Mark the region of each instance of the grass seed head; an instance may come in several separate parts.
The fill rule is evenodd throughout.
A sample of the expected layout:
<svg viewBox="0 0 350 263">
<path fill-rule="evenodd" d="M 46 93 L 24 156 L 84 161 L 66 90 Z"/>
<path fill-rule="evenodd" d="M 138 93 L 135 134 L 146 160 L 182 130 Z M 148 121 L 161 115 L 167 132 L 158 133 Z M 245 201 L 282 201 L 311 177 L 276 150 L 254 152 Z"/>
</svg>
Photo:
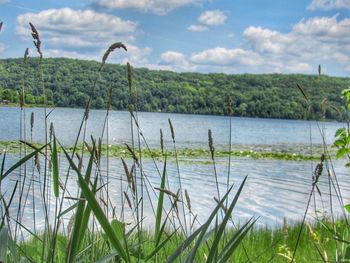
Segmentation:
<svg viewBox="0 0 350 263">
<path fill-rule="evenodd" d="M 126 77 L 128 77 L 128 81 L 129 91 L 131 94 L 132 80 L 132 68 L 129 62 L 127 62 L 127 72 L 128 76 Z"/>
<path fill-rule="evenodd" d="M 214 150 L 215 150 L 213 145 L 213 141 L 211 129 L 209 129 L 208 132 L 208 143 L 211 154 L 212 160 L 214 157 Z"/>
<path fill-rule="evenodd" d="M 321 64 L 319 64 L 318 69 L 318 75 L 321 76 L 322 72 Z"/>
<path fill-rule="evenodd" d="M 29 50 L 27 47 L 24 54 L 24 63 L 27 64 L 28 62 L 29 54 Z"/>
<path fill-rule="evenodd" d="M 185 189 L 185 196 L 187 204 L 189 211 L 191 211 L 191 203 L 189 195 L 187 189 Z"/>
<path fill-rule="evenodd" d="M 227 96 L 226 107 L 227 113 L 230 117 L 231 116 L 233 115 L 233 111 L 232 106 L 233 108 L 233 104 L 231 96 Z"/>
<path fill-rule="evenodd" d="M 132 209 L 132 204 L 128 195 L 124 190 L 124 195 L 127 201 L 129 208 Z"/>
<path fill-rule="evenodd" d="M 160 131 L 160 143 L 162 155 L 164 152 L 164 148 L 163 133 L 161 128 Z"/>
<path fill-rule="evenodd" d="M 39 33 L 34 25 L 30 22 L 29 21 L 30 28 L 31 26 L 32 33 L 31 33 L 34 40 L 33 41 L 34 44 L 40 57 L 41 60 L 43 56 L 41 49 L 41 42 Z"/>
<path fill-rule="evenodd" d="M 169 124 L 171 133 L 171 136 L 174 143 L 175 143 L 175 134 L 174 129 L 172 123 L 170 119 L 168 119 Z"/>
<path fill-rule="evenodd" d="M 138 166 L 139 164 L 138 159 L 135 153 L 128 144 L 125 144 L 127 148 L 127 149 L 130 153 L 132 157 Z"/>
<path fill-rule="evenodd" d="M 100 69 L 101 70 L 110 54 L 112 52 L 116 49 L 119 48 L 119 49 L 121 48 L 125 50 L 126 51 L 127 51 L 127 47 L 122 43 L 121 42 L 117 42 L 113 44 L 105 51 L 105 52 L 102 59 L 102 63 Z"/>
<path fill-rule="evenodd" d="M 30 125 L 31 129 L 30 129 L 32 133 L 34 125 L 34 112 L 32 112 L 31 115 L 30 121 Z"/>
</svg>

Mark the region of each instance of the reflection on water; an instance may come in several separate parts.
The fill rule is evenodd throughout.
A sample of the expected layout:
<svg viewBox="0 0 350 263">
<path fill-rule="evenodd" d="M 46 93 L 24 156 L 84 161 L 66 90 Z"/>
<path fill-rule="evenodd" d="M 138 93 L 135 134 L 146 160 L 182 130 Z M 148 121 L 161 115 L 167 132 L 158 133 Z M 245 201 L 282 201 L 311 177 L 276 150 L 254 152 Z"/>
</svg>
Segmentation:
<svg viewBox="0 0 350 263">
<path fill-rule="evenodd" d="M 253 216 L 259 217 L 258 224 L 274 226 L 282 224 L 284 216 L 291 221 L 302 220 L 312 185 L 312 168 L 310 162 L 300 162 L 271 160 L 232 159 L 231 170 L 231 181 L 235 186 L 231 198 L 246 175 L 248 175 L 248 179 L 233 214 L 234 220 L 238 222 L 243 222 Z M 182 187 L 187 190 L 190 196 L 193 213 L 198 215 L 199 222 L 203 222 L 216 204 L 213 197 L 217 195 L 213 166 L 194 161 L 180 162 L 180 171 L 182 182 Z M 127 184 L 125 175 L 121 161 L 117 159 L 110 159 L 109 164 L 109 192 L 110 200 L 116 208 L 116 214 L 121 215 L 121 193 L 126 190 Z M 154 205 L 156 200 L 154 187 L 160 187 L 160 177 L 155 168 L 154 163 L 150 160 L 143 160 L 143 167 L 146 178 L 145 183 L 149 192 L 144 191 L 145 201 L 145 223 L 151 227 L 154 223 L 154 219 L 150 198 Z M 28 193 L 27 212 L 23 215 L 26 226 L 32 230 L 33 226 L 33 206 L 32 193 L 34 183 L 34 198 L 37 224 L 37 228 L 43 227 L 43 211 L 40 184 L 35 182 L 31 184 L 28 178 L 26 188 L 32 187 Z M 328 178 L 325 171 L 320 179 L 318 185 L 322 193 L 322 197 L 316 195 L 309 210 L 309 218 L 315 216 L 315 204 L 320 211 L 329 213 L 329 203 L 330 199 L 328 185 Z M 350 180 L 342 162 L 335 162 L 335 170 L 345 202 L 348 202 Z M 169 189 L 176 193 L 179 187 L 177 167 L 175 162 L 170 161 L 167 165 L 167 177 L 170 185 Z M 216 167 L 219 181 L 221 196 L 226 192 L 227 170 L 227 164 L 222 160 L 218 160 Z M 11 175 L 3 182 L 2 191 L 6 192 L 5 197 L 9 198 L 15 183 L 16 175 Z M 67 189 L 72 196 L 78 196 L 76 184 L 76 175 L 72 172 L 69 179 Z M 19 197 L 15 196 L 10 212 L 16 216 Z M 335 213 L 340 215 L 341 211 L 335 196 L 332 195 Z M 125 204 L 125 211 L 127 215 L 126 221 L 132 221 L 132 214 Z M 74 201 L 67 199 L 63 202 L 65 208 L 69 207 Z M 55 204 L 52 196 L 50 208 L 51 213 L 54 214 Z M 62 162 L 61 166 L 61 176 L 67 168 Z M 106 169 L 106 159 L 102 160 L 101 168 Z M 42 180 L 42 176 L 35 176 L 35 181 Z M 161 171 L 164 163 L 158 162 L 158 165 Z M 106 170 L 101 172 L 106 178 Z M 70 213 L 64 218 L 69 219 Z"/>
</svg>

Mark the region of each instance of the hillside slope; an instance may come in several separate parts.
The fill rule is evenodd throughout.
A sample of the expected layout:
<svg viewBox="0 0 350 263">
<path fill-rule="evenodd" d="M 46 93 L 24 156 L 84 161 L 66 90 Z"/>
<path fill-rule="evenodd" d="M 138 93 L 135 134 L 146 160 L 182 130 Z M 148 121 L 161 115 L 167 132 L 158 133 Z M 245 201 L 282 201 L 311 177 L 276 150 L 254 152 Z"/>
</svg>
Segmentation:
<svg viewBox="0 0 350 263">
<path fill-rule="evenodd" d="M 339 114 L 330 107 L 322 107 L 322 101 L 326 98 L 329 103 L 341 109 L 343 104 L 339 93 L 350 85 L 350 78 L 344 78 L 324 76 L 268 74 L 255 75 L 251 74 L 236 75 L 216 74 L 180 73 L 165 71 L 157 71 L 141 68 L 133 70 L 133 86 L 137 89 L 138 107 L 140 111 L 153 111 L 221 115 L 225 114 L 227 95 L 232 96 L 234 116 L 262 117 L 296 119 L 305 119 L 308 105 L 302 94 L 297 88 L 297 84 L 303 87 L 310 100 L 313 111 L 313 118 L 340 119 Z M 47 98 L 50 103 L 62 107 L 84 107 L 88 97 L 92 95 L 94 108 L 102 108 L 106 106 L 108 89 L 112 86 L 112 105 L 114 109 L 121 110 L 127 109 L 129 94 L 127 83 L 126 66 L 108 64 L 104 66 L 94 91 L 92 87 L 100 64 L 98 62 L 61 58 L 49 58 L 42 61 L 42 69 Z M 29 65 L 24 65 L 22 59 L 1 59 L 0 64 L 0 101 L 7 100 L 15 102 L 19 101 L 19 93 L 22 87 L 23 79 L 26 95 L 26 102 L 32 104 L 39 104 L 43 102 L 41 83 L 41 78 L 38 59 L 30 59 Z"/>
</svg>

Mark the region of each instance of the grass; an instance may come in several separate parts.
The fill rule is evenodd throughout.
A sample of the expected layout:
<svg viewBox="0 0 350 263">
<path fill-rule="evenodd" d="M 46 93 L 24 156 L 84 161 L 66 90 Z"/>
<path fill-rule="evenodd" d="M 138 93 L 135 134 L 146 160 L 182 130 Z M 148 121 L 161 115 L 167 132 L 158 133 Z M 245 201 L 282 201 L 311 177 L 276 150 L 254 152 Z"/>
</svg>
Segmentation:
<svg viewBox="0 0 350 263">
<path fill-rule="evenodd" d="M 288 262 L 291 256 L 293 247 L 300 227 L 300 223 L 289 226 L 285 226 L 273 228 L 263 227 L 253 227 L 252 229 L 235 252 L 231 258 L 232 262 L 278 262 L 283 263 Z M 329 259 L 335 258 L 336 244 L 334 241 L 334 236 L 323 225 L 331 225 L 331 221 L 323 219 L 322 221 L 313 223 L 305 229 L 306 233 L 302 237 L 295 260 L 297 262 L 317 262 L 322 260 L 315 246 L 319 246 L 321 253 Z M 95 240 L 95 249 L 96 257 L 102 258 L 109 254 L 108 247 L 105 246 L 105 235 L 89 233 L 83 241 L 83 246 L 87 247 L 91 244 L 91 240 Z M 38 239 L 33 238 L 19 243 L 20 250 L 32 259 L 39 259 L 41 253 Z M 176 233 L 176 238 L 168 242 L 164 247 L 157 255 L 157 262 L 165 262 L 169 256 L 170 252 L 175 250 L 179 243 L 183 242 L 186 238 L 182 233 Z M 69 241 L 66 235 L 59 234 L 57 238 L 58 249 L 57 262 L 64 262 L 65 258 L 65 249 Z M 154 243 L 153 236 L 154 232 L 143 232 L 142 234 L 145 241 L 144 254 L 149 254 L 153 249 Z M 347 226 L 345 220 L 338 220 L 337 223 L 338 230 L 341 236 L 347 232 Z M 201 249 L 196 257 L 197 262 L 205 262 L 208 255 L 206 249 Z M 89 253 L 82 253 L 78 259 L 84 262 L 88 262 Z M 137 243 L 137 235 L 133 234 L 129 236 L 130 243 Z M 228 238 L 232 237 L 235 233 L 232 227 L 226 234 Z M 167 239 L 167 234 L 163 233 L 162 239 Z"/>
<path fill-rule="evenodd" d="M 25 111 L 25 100 L 21 97 L 20 142 L 1 142 L 0 147 L 6 148 L 1 157 L 0 180 L 0 262 L 190 262 L 350 262 L 349 224 L 345 212 L 343 218 L 337 219 L 332 212 L 329 218 L 318 218 L 311 224 L 305 221 L 311 199 L 320 193 L 317 184 L 325 166 L 328 177 L 331 209 L 335 201 L 344 206 L 336 175 L 331 166 L 332 155 L 325 144 L 321 150 L 311 146 L 311 153 L 295 154 L 288 152 L 269 152 L 254 150 L 233 150 L 230 134 L 228 150 L 216 148 L 209 129 L 208 134 L 208 149 L 177 148 L 175 130 L 169 119 L 172 144 L 170 149 L 166 149 L 161 135 L 161 149 L 150 149 L 138 121 L 138 91 L 132 84 L 132 67 L 128 63 L 126 72 L 128 83 L 131 145 L 109 145 L 109 116 L 113 87 L 113 80 L 107 90 L 109 99 L 104 120 L 103 132 L 99 138 L 90 138 L 86 131 L 92 97 L 87 102 L 74 145 L 67 147 L 62 145 L 56 136 L 54 124 L 49 125 L 47 118 L 50 113 L 44 104 L 45 122 L 45 144 L 36 144 L 31 140 L 33 133 L 26 134 Z M 303 221 L 288 227 L 287 220 L 282 228 L 255 228 L 256 217 L 238 225 L 234 223 L 234 210 L 247 179 L 243 180 L 235 191 L 228 175 L 226 191 L 220 191 L 217 178 L 216 163 L 228 158 L 228 168 L 233 157 L 313 161 L 322 149 L 323 154 L 312 175 L 313 181 Z M 180 161 L 205 157 L 210 158 L 217 191 L 216 205 L 203 221 L 199 222 L 192 209 L 190 196 L 183 187 Z M 116 186 L 109 176 L 109 158 L 122 158 L 124 174 L 120 176 L 120 198 L 121 210 L 113 204 L 109 189 Z M 127 51 L 127 47 L 118 41 L 108 48 L 96 73 L 93 92 L 99 80 L 99 76 L 110 53 L 118 49 Z M 160 179 L 157 183 L 151 183 L 143 166 L 145 157 L 153 162 L 154 170 Z M 176 161 L 178 185 L 171 185 L 167 172 L 167 162 Z M 43 56 L 39 34 L 34 25 L 30 24 L 34 43 L 41 60 Z M 39 67 L 38 78 L 45 99 L 45 86 L 43 73 Z M 149 207 L 153 225 L 145 225 L 146 207 Z M 33 228 L 26 227 L 24 217 L 29 212 L 33 221 Z M 8 153 L 15 153 L 19 159 L 8 165 Z M 37 228 L 39 210 L 43 214 L 43 228 Z M 71 182 L 68 178 L 76 178 L 75 190 L 70 192 Z M 15 180 L 11 187 L 5 184 L 6 180 Z M 304 90 L 298 86 L 306 100 L 307 96 Z M 22 95 L 25 90 L 23 73 Z M 68 169 L 62 169 L 63 163 L 68 164 Z"/>
</svg>

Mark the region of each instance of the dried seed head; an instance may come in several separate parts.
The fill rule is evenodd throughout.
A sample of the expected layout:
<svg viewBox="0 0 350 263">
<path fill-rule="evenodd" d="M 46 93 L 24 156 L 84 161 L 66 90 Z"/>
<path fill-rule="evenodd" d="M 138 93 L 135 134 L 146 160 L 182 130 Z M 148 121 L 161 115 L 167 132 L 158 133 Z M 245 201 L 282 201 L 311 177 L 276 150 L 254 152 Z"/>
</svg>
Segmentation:
<svg viewBox="0 0 350 263">
<path fill-rule="evenodd" d="M 127 67 L 128 81 L 129 91 L 131 94 L 132 80 L 132 68 L 129 62 L 127 62 Z"/>
<path fill-rule="evenodd" d="M 323 165 L 324 164 L 321 163 L 317 164 L 317 165 L 315 169 L 315 172 L 314 172 L 316 176 L 319 176 L 317 177 L 321 176 L 323 169 Z"/>
<path fill-rule="evenodd" d="M 187 204 L 189 211 L 191 211 L 191 203 L 189 195 L 187 191 L 187 189 L 185 189 L 185 196 Z"/>
<path fill-rule="evenodd" d="M 30 22 L 29 21 L 30 28 L 31 26 L 32 33 L 31 33 L 34 40 L 33 42 L 35 46 L 40 57 L 41 60 L 43 56 L 41 49 L 41 42 L 39 34 L 37 30 L 34 25 Z"/>
<path fill-rule="evenodd" d="M 0 32 L 1 32 L 3 24 L 3 22 L 0 22 Z"/>
<path fill-rule="evenodd" d="M 24 54 L 24 63 L 27 64 L 29 56 L 29 50 L 27 47 Z"/>
<path fill-rule="evenodd" d="M 209 129 L 208 132 L 208 143 L 211 154 L 212 159 L 214 159 L 214 150 L 215 150 L 213 145 L 213 141 L 211 129 Z"/>
<path fill-rule="evenodd" d="M 227 114 L 230 116 L 234 115 L 233 114 L 233 108 L 232 110 L 233 104 L 231 96 L 227 96 L 227 100 L 226 103 L 227 101 L 226 105 L 227 109 Z"/>
<path fill-rule="evenodd" d="M 178 194 L 176 194 L 171 191 L 164 188 L 161 188 L 155 187 L 156 190 L 163 192 L 168 195 L 172 197 L 173 197 L 174 201 L 178 201 Z"/>
<path fill-rule="evenodd" d="M 323 162 L 324 162 L 325 159 L 325 155 L 323 153 L 320 158 L 320 161 Z"/>
<path fill-rule="evenodd" d="M 134 166 L 132 168 L 130 172 L 129 171 L 128 167 L 124 159 L 122 158 L 121 158 L 125 173 L 127 178 L 128 184 L 131 189 L 134 195 L 136 192 L 135 185 L 133 176 L 133 172 Z"/>
<path fill-rule="evenodd" d="M 320 77 L 322 73 L 322 69 L 320 63 L 318 67 L 318 73 Z"/>
<path fill-rule="evenodd" d="M 161 128 L 160 131 L 160 143 L 162 155 L 164 152 L 164 148 L 163 133 Z"/>
<path fill-rule="evenodd" d="M 127 201 L 129 208 L 132 209 L 132 204 L 128 195 L 124 190 L 124 195 Z"/>
<path fill-rule="evenodd" d="M 51 121 L 50 128 L 50 136 L 54 136 L 55 135 L 53 123 Z"/>
<path fill-rule="evenodd" d="M 31 132 L 33 131 L 34 121 L 34 112 L 31 113 L 30 125 L 31 129 L 30 128 Z"/>
<path fill-rule="evenodd" d="M 86 105 L 84 114 L 85 118 L 85 121 L 87 121 L 89 116 L 89 112 L 91 104 L 91 97 L 90 97 Z"/>
<path fill-rule="evenodd" d="M 127 148 L 127 149 L 130 153 L 132 156 L 132 157 L 136 163 L 138 165 L 139 165 L 138 158 L 137 158 L 135 153 L 128 144 L 125 144 Z"/>
<path fill-rule="evenodd" d="M 122 43 L 121 42 L 117 42 L 113 44 L 106 50 L 106 51 L 103 56 L 102 61 L 102 63 L 100 69 L 101 70 L 110 54 L 112 52 L 116 49 L 119 48 L 123 48 L 126 52 L 127 50 L 126 46 Z"/>
<path fill-rule="evenodd" d="M 169 124 L 171 133 L 171 136 L 174 143 L 175 143 L 175 136 L 174 129 L 172 123 L 170 119 L 168 119 Z"/>
<path fill-rule="evenodd" d="M 39 155 L 37 152 L 35 155 L 35 165 L 37 169 L 39 174 L 40 174 L 40 167 L 41 169 Z"/>
</svg>

